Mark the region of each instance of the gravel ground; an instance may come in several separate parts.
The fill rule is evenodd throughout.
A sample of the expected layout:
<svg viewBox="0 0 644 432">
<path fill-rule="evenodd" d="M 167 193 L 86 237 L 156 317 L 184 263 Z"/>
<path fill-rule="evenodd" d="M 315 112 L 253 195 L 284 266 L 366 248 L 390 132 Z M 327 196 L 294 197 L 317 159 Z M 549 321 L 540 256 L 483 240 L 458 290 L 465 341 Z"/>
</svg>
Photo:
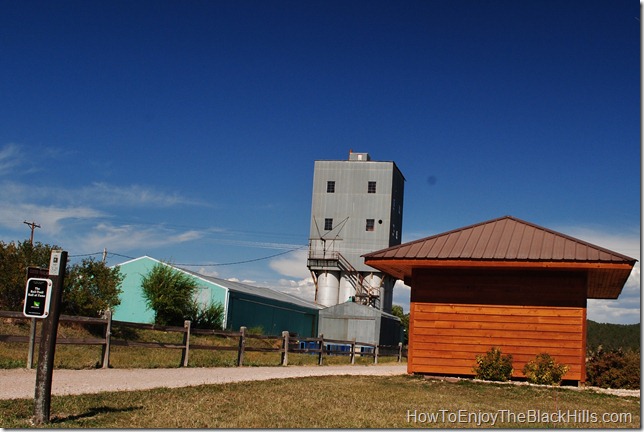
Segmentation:
<svg viewBox="0 0 644 432">
<path fill-rule="evenodd" d="M 316 376 L 345 375 L 363 375 L 380 376 L 403 375 L 407 373 L 407 364 L 399 365 L 384 364 L 367 366 L 357 365 L 305 366 L 273 367 L 209 368 L 133 369 L 100 369 L 76 370 L 56 369 L 53 374 L 52 395 L 59 395 L 97 393 L 109 391 L 119 391 L 140 390 L 163 387 L 172 388 L 222 383 Z M 0 399 L 22 399 L 34 397 L 36 371 L 25 369 L 0 369 Z M 565 387 L 574 391 L 593 391 L 621 396 L 631 396 L 640 397 L 640 390 L 601 389 L 594 387 Z M 526 385 L 526 383 L 511 382 L 516 385 Z"/>
<path fill-rule="evenodd" d="M 111 391 L 139 390 L 163 387 L 172 388 L 221 383 L 315 376 L 344 375 L 366 375 L 381 376 L 406 374 L 406 365 L 356 365 L 304 366 L 275 367 L 205 368 L 139 369 L 103 369 L 73 370 L 57 369 L 53 371 L 52 386 L 52 395 L 96 393 Z M 36 371 L 25 369 L 0 369 L 0 399 L 21 399 L 34 397 L 35 387 Z"/>
</svg>

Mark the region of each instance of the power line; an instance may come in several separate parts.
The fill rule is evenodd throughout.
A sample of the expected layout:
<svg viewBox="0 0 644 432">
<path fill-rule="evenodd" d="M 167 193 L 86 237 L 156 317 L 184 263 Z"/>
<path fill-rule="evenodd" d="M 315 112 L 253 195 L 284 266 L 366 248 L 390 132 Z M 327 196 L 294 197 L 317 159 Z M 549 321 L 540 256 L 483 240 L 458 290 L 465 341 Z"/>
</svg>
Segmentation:
<svg viewBox="0 0 644 432">
<path fill-rule="evenodd" d="M 265 260 L 290 253 L 308 247 L 308 245 L 304 245 L 279 253 L 257 258 L 239 261 L 222 263 L 202 263 L 198 264 L 184 263 L 174 263 L 172 265 L 188 267 L 208 267 L 225 266 L 243 264 Z M 101 252 L 91 253 L 85 254 L 69 255 L 70 258 L 85 257 L 99 255 L 105 255 L 114 256 L 129 259 L 136 259 L 136 257 L 129 256 L 113 252 L 105 251 Z"/>
<path fill-rule="evenodd" d="M 174 265 L 180 266 L 191 267 L 207 267 L 222 266 L 242 264 L 260 261 L 272 258 L 290 253 L 299 250 L 309 246 L 302 246 L 300 247 L 283 252 L 259 258 L 241 261 L 224 263 L 206 264 L 192 264 L 178 263 Z"/>
</svg>

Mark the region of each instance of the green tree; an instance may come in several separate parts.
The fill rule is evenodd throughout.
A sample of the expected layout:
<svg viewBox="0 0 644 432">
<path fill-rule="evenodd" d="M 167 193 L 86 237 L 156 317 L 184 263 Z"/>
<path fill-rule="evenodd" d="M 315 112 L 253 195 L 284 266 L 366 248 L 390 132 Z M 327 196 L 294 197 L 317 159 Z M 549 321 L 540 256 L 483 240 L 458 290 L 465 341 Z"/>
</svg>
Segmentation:
<svg viewBox="0 0 644 432">
<path fill-rule="evenodd" d="M 101 312 L 115 307 L 120 304 L 119 296 L 122 291 L 120 287 L 123 278 L 118 267 L 112 268 L 107 267 L 105 263 L 89 258 L 84 260 L 79 264 L 75 264 L 68 268 L 66 276 L 62 302 L 62 312 L 69 315 L 88 316 L 99 316 Z"/>
<path fill-rule="evenodd" d="M 169 264 L 159 263 L 153 267 L 150 271 L 143 279 L 141 283 L 144 298 L 149 309 L 155 311 L 155 323 L 161 325 L 183 325 L 184 320 L 194 313 L 194 298 L 198 288 L 196 281 L 188 275 L 173 268 Z"/>
<path fill-rule="evenodd" d="M 161 325 L 172 325 L 181 326 L 185 320 L 191 320 L 193 328 L 221 329 L 223 325 L 224 308 L 221 304 L 215 303 L 202 304 L 195 298 L 199 287 L 195 279 L 167 264 L 159 263 L 152 268 L 142 281 L 143 296 L 148 307 L 155 312 L 155 323 Z"/>
<path fill-rule="evenodd" d="M 409 313 L 405 314 L 402 306 L 396 305 L 392 305 L 392 315 L 393 315 L 399 318 L 404 329 L 404 337 L 403 344 L 407 345 L 408 341 L 409 324 L 409 320 L 410 316 Z"/>
<path fill-rule="evenodd" d="M 37 267 L 48 268 L 52 249 L 60 249 L 57 246 L 45 245 L 39 242 L 32 245 L 29 241 L 5 243 L 0 240 L 0 309 L 17 311 L 22 310 L 22 304 L 24 297 L 27 274 L 27 267 Z"/>
</svg>

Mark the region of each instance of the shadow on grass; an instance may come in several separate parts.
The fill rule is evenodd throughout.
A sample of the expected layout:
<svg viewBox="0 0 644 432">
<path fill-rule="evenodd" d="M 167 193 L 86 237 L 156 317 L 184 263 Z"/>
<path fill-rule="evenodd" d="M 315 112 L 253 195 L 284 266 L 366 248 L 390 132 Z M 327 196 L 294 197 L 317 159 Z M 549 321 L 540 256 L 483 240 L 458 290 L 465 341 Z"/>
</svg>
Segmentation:
<svg viewBox="0 0 644 432">
<path fill-rule="evenodd" d="M 97 415 L 102 414 L 113 413 L 130 412 L 142 409 L 142 406 L 127 407 L 121 408 L 116 408 L 103 406 L 103 407 L 90 408 L 87 412 L 80 414 L 63 417 L 56 417 L 51 420 L 51 423 L 61 423 L 83 419 L 91 418 Z"/>
</svg>

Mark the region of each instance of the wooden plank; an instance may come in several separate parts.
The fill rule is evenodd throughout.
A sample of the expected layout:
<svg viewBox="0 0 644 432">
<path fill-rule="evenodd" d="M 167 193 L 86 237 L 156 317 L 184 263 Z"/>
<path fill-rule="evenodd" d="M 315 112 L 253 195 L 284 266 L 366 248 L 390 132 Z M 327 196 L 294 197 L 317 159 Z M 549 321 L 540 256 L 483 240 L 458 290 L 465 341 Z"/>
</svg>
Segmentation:
<svg viewBox="0 0 644 432">
<path fill-rule="evenodd" d="M 581 342 L 582 336 L 580 333 L 571 333 L 545 332 L 530 330 L 523 331 L 519 330 L 512 330 L 512 331 L 500 329 L 450 329 L 418 327 L 414 330 L 417 335 L 450 336 L 460 336 L 465 334 L 469 337 L 488 338 L 516 338 L 523 339 L 556 340 L 573 340 Z"/>
<path fill-rule="evenodd" d="M 420 362 L 431 360 L 442 364 L 461 364 L 458 362 L 465 362 L 475 364 L 477 355 L 485 354 L 480 352 L 474 353 L 430 353 L 425 352 L 421 353 L 417 353 L 414 360 Z M 535 359 L 536 354 L 532 353 L 527 354 L 512 354 L 515 369 L 517 368 L 517 364 L 521 364 L 521 368 L 527 363 Z M 578 365 L 578 355 L 573 355 L 571 356 L 555 356 L 556 362 L 568 365 Z"/>
<path fill-rule="evenodd" d="M 570 347 L 576 347 L 581 348 L 581 341 L 567 340 L 533 339 L 535 338 L 493 338 L 483 339 L 479 337 L 473 337 L 460 335 L 458 336 L 443 336 L 421 335 L 415 334 L 414 338 L 415 342 L 430 342 L 460 344 L 480 344 L 487 347 L 503 345 L 519 345 L 556 348 L 559 347 L 565 348 Z"/>
<path fill-rule="evenodd" d="M 238 351 L 238 347 L 236 346 L 226 346 L 204 345 L 195 345 L 191 344 L 190 347 L 191 350 L 198 349 L 204 350 L 219 351 Z"/>
<path fill-rule="evenodd" d="M 414 372 L 438 375 L 449 375 L 470 376 L 470 377 L 475 375 L 472 371 L 472 367 L 462 366 L 441 365 L 421 364 L 412 365 Z M 569 380 L 580 381 L 581 373 L 575 370 L 570 370 L 564 375 L 563 379 Z M 520 370 L 515 369 L 512 375 L 513 378 L 526 378 Z"/>
<path fill-rule="evenodd" d="M 103 325 L 107 324 L 107 320 L 105 318 L 77 316 L 61 315 L 59 319 L 60 321 L 69 322 L 88 324 L 98 324 Z"/>
<path fill-rule="evenodd" d="M 183 349 L 185 346 L 181 344 L 174 344 L 155 342 L 143 342 L 124 340 L 115 340 L 113 339 L 110 344 L 114 345 L 132 347 L 160 348 Z"/>
<path fill-rule="evenodd" d="M 418 312 L 414 314 L 414 319 L 420 322 L 441 320 L 446 321 L 467 321 L 517 323 L 525 322 L 529 318 L 531 322 L 543 324 L 579 325 L 579 316 L 562 316 L 512 315 L 490 314 L 462 313 L 450 313 L 424 312 Z"/>
<path fill-rule="evenodd" d="M 154 324 L 136 323 L 120 321 L 113 320 L 112 323 L 113 326 L 120 326 L 151 330 L 173 332 L 185 333 L 186 331 L 185 327 L 169 326 L 163 326 Z"/>
<path fill-rule="evenodd" d="M 496 305 L 472 304 L 429 303 L 417 303 L 413 302 L 410 307 L 416 312 L 425 312 L 448 313 L 458 314 L 463 313 L 490 315 L 521 316 L 561 317 L 579 317 L 583 315 L 582 308 L 574 307 L 523 306 L 518 306 L 514 305 L 510 306 Z"/>
<path fill-rule="evenodd" d="M 489 350 L 490 346 L 482 343 L 474 344 L 456 344 L 436 343 L 420 342 L 415 344 L 413 350 L 419 352 L 433 352 L 440 353 L 443 351 L 455 353 L 481 354 Z M 534 346 L 518 345 L 509 345 L 505 344 L 499 347 L 503 352 L 521 354 L 532 354 L 536 351 Z M 548 353 L 555 358 L 559 356 L 579 356 L 579 346 L 572 346 L 570 347 L 560 347 L 555 349 L 549 348 Z"/>
<path fill-rule="evenodd" d="M 576 335 L 582 331 L 583 327 L 582 323 L 570 324 L 548 324 L 534 323 L 529 320 L 522 322 L 488 321 L 484 322 L 468 321 L 458 321 L 436 320 L 428 321 L 416 320 L 416 328 L 437 329 L 435 330 L 443 329 L 466 330 L 470 329 L 477 330 L 495 329 L 510 331 L 521 331 L 554 332 L 558 334 L 565 333 L 573 333 Z"/>
</svg>

